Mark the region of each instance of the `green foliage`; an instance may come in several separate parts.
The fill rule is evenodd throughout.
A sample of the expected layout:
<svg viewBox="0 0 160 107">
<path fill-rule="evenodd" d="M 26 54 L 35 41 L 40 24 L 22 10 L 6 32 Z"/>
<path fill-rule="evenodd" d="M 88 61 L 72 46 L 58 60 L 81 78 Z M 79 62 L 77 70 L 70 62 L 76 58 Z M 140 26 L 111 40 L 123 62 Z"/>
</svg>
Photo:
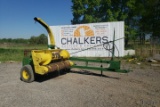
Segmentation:
<svg viewBox="0 0 160 107">
<path fill-rule="evenodd" d="M 23 57 L 23 50 L 21 49 L 8 49 L 0 48 L 0 62 L 11 61 L 21 61 Z"/>
<path fill-rule="evenodd" d="M 46 44 L 47 46 L 47 36 L 44 34 L 39 35 L 38 37 L 34 36 L 31 36 L 30 40 L 29 38 L 29 43 L 32 44 Z"/>
<path fill-rule="evenodd" d="M 73 16 L 74 16 L 72 21 L 71 19 L 72 24 L 87 23 L 100 22 L 117 21 L 125 21 L 125 32 L 127 41 L 129 39 L 128 36 L 132 34 L 130 30 L 132 26 L 130 25 L 131 17 L 133 16 L 132 11 L 134 8 L 135 10 L 135 4 L 136 0 L 124 0 L 120 1 L 114 0 L 95 0 L 91 1 L 87 0 L 72 0 L 73 5 L 72 8 Z"/>
<path fill-rule="evenodd" d="M 17 39 L 7 38 L 9 39 L 6 38 L 0 39 L 0 43 L 12 43 L 25 44 L 46 44 L 47 46 L 48 39 L 47 41 L 47 36 L 44 34 L 42 34 L 38 36 L 31 36 L 30 39 L 16 38 Z"/>
<path fill-rule="evenodd" d="M 8 38 L 2 38 L 4 39 L 0 39 L 0 43 L 28 43 L 28 39 L 19 38 L 15 39 L 10 38 L 6 39 Z"/>
<path fill-rule="evenodd" d="M 7 38 L 0 39 L 0 62 L 11 61 L 22 61 L 23 55 L 23 51 L 26 49 L 47 49 L 47 36 L 43 34 L 40 35 L 36 37 L 37 36 L 33 36 L 29 39 L 25 39 L 21 38 L 14 39 L 10 38 L 6 39 Z"/>
<path fill-rule="evenodd" d="M 71 21 L 72 24 L 88 23 L 99 22 L 118 21 L 125 21 L 125 36 L 126 47 L 128 44 L 128 40 L 131 39 L 135 40 L 139 36 L 140 39 L 144 40 L 145 40 L 145 35 L 135 35 L 138 33 L 139 33 L 143 32 L 148 33 L 152 32 L 153 35 L 151 36 L 158 36 L 160 39 L 160 15 L 160 10 L 159 6 L 160 4 L 159 0 L 118 0 L 120 1 L 114 0 L 72 0 L 73 6 L 72 5 L 73 18 Z"/>
<path fill-rule="evenodd" d="M 5 45 L 7 44 L 1 44 L 0 47 L 0 62 L 11 61 L 22 61 L 24 53 L 24 50 L 29 49 L 47 49 L 47 45 L 45 44 L 46 45 L 39 44 L 41 45 L 34 44 L 36 45 L 31 44 L 33 45 L 29 44 L 21 44 L 15 43 L 10 45 L 9 42 L 7 48 Z"/>
<path fill-rule="evenodd" d="M 160 23 L 160 4 L 159 0 L 141 0 L 136 4 L 140 4 L 138 6 L 138 8 L 141 8 L 141 10 L 137 10 L 137 13 L 141 14 L 138 16 L 141 16 L 140 21 L 139 19 L 140 29 L 144 32 L 152 32 L 153 34 L 153 36 L 160 36 L 160 30 L 159 32 L 160 26 L 159 27 Z"/>
<path fill-rule="evenodd" d="M 83 23 L 96 22 L 113 21 L 125 20 L 131 16 L 127 15 L 134 9 L 135 9 L 135 4 L 136 0 L 124 0 L 120 1 L 114 0 L 95 0 L 91 1 L 87 0 L 72 0 L 73 5 L 72 8 L 73 15 L 74 17 L 72 21 L 71 20 L 72 24 Z"/>
</svg>

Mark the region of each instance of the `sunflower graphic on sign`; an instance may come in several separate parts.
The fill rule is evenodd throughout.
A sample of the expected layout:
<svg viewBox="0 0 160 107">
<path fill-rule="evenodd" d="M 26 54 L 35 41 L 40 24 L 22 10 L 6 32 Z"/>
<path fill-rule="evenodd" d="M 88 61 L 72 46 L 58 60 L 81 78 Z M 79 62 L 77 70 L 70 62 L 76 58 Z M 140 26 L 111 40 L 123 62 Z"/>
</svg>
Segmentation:
<svg viewBox="0 0 160 107">
<path fill-rule="evenodd" d="M 83 36 L 84 37 L 85 36 L 90 37 L 94 36 L 94 32 L 89 26 L 83 25 L 81 26 L 79 26 L 74 32 L 74 37 L 78 37 Z"/>
</svg>

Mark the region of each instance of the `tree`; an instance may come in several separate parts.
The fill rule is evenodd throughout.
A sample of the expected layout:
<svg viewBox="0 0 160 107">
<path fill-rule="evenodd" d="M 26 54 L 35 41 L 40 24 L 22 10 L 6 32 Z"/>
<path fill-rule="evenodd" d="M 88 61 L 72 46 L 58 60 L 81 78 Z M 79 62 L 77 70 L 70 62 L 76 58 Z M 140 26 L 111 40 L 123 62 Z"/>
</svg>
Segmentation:
<svg viewBox="0 0 160 107">
<path fill-rule="evenodd" d="M 159 0 L 156 0 L 156 1 L 153 6 L 153 13 L 150 14 L 153 14 L 152 21 L 153 19 L 153 24 L 151 29 L 152 33 L 152 37 L 155 42 L 156 40 L 155 44 L 157 41 L 157 44 L 160 44 L 160 4 Z"/>
<path fill-rule="evenodd" d="M 48 40 L 47 41 L 47 36 L 44 34 L 42 34 L 38 36 L 38 39 L 37 44 L 47 44 Z"/>
<path fill-rule="evenodd" d="M 136 0 L 118 0 L 120 1 L 114 0 L 92 0 L 94 1 L 86 0 L 72 0 L 73 5 L 72 8 L 73 16 L 74 16 L 72 21 L 71 19 L 71 23 L 74 24 L 87 23 L 100 22 L 117 21 L 125 21 L 125 33 L 126 37 L 125 41 L 127 46 L 129 37 L 129 35 L 132 34 L 133 31 L 136 31 L 134 30 L 132 30 L 132 25 L 130 23 L 132 22 L 134 24 L 132 21 L 132 18 L 134 14 L 132 14 L 132 12 L 135 8 L 135 6 Z"/>
<path fill-rule="evenodd" d="M 160 5 L 159 7 L 160 3 L 159 0 L 136 0 L 136 7 L 134 11 L 135 17 L 137 18 L 139 33 L 140 34 L 139 37 L 142 45 L 143 44 L 145 43 L 145 34 L 152 33 L 152 37 L 159 37 L 160 39 L 160 30 L 159 32 L 160 26 L 159 27 L 160 23 Z"/>
<path fill-rule="evenodd" d="M 160 38 L 160 12 L 160 4 L 159 0 L 92 0 L 94 1 L 88 0 L 72 0 L 73 6 L 72 5 L 73 18 L 71 21 L 72 24 L 88 23 L 99 22 L 118 21 L 125 21 L 125 45 L 127 46 L 129 38 L 133 38 L 134 36 L 134 40 L 136 36 L 138 33 L 141 40 L 142 45 L 143 44 L 145 40 L 145 34 L 150 33 L 152 33 L 152 36 Z"/>
<path fill-rule="evenodd" d="M 30 44 L 37 44 L 37 40 L 38 42 L 37 37 L 33 36 L 32 36 L 31 37 L 29 40 Z"/>
<path fill-rule="evenodd" d="M 111 21 L 117 20 L 115 19 L 117 18 L 113 17 L 117 15 L 117 13 L 114 13 L 110 10 L 112 10 L 111 0 L 92 0 L 94 1 L 86 0 L 72 0 L 73 5 L 72 8 L 73 15 L 74 17 L 72 21 L 71 19 L 71 23 L 73 24 L 88 23 L 98 22 Z"/>
<path fill-rule="evenodd" d="M 47 44 L 47 40 L 48 42 L 47 37 L 45 34 L 42 34 L 38 36 L 31 36 L 31 38 L 29 40 L 30 44 Z"/>
</svg>

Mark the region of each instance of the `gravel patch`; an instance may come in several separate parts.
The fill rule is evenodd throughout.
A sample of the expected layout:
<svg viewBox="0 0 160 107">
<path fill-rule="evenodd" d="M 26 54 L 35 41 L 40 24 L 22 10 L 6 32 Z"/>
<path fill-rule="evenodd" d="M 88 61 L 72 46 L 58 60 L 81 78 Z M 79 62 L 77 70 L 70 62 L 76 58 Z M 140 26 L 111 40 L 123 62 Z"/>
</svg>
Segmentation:
<svg viewBox="0 0 160 107">
<path fill-rule="evenodd" d="M 18 62 L 9 62 L 5 63 L 0 63 L 0 107 L 160 107 L 160 68 L 158 67 L 143 66 L 139 65 L 134 65 L 130 66 L 129 64 L 124 66 L 128 68 L 128 65 L 133 71 L 126 74 L 110 72 L 104 72 L 104 76 L 99 76 L 100 72 L 93 71 L 89 71 L 74 69 L 70 72 L 59 76 L 55 73 L 43 76 L 31 83 L 26 83 L 20 80 L 20 71 L 22 64 Z"/>
</svg>

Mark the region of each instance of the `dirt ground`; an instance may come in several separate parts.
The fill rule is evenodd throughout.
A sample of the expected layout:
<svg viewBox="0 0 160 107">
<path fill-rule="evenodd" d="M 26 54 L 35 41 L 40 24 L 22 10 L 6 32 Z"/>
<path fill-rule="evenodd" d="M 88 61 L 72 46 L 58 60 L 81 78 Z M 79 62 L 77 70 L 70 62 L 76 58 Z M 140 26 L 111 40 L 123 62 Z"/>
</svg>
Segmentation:
<svg viewBox="0 0 160 107">
<path fill-rule="evenodd" d="M 0 63 L 0 107 L 160 107 L 160 67 L 152 67 L 149 65 L 125 64 L 121 66 L 125 68 L 130 68 L 132 71 L 126 74 L 121 73 L 109 72 L 104 72 L 104 76 L 99 76 L 100 72 L 94 71 L 77 70 L 75 69 L 71 72 L 58 76 L 54 73 L 49 75 L 44 76 L 31 83 L 26 83 L 20 80 L 20 76 L 21 62 L 9 62 L 5 63 Z"/>
</svg>

